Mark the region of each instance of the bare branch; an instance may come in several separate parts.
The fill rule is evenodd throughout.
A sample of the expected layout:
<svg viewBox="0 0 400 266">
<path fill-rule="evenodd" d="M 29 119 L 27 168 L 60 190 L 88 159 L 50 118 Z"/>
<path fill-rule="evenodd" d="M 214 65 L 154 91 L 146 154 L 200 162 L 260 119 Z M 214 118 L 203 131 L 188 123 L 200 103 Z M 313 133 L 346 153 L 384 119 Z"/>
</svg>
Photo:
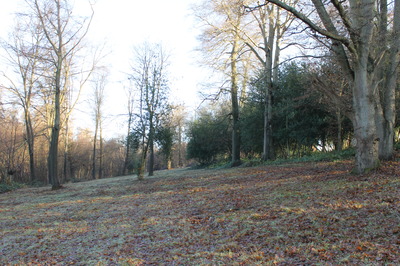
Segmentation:
<svg viewBox="0 0 400 266">
<path fill-rule="evenodd" d="M 320 33 L 322 35 L 334 40 L 338 41 L 342 43 L 347 47 L 349 47 L 350 43 L 347 38 L 342 36 L 326 30 L 320 27 L 314 23 L 306 16 L 293 7 L 288 5 L 285 3 L 281 1 L 277 0 L 266 0 L 266 1 L 274 4 L 293 14 L 294 16 L 302 21 L 307 25 L 313 30 L 316 32 Z M 267 3 L 263 4 L 262 4 L 252 7 L 247 7 L 249 6 L 245 7 L 250 11 L 260 8 L 267 5 Z"/>
</svg>

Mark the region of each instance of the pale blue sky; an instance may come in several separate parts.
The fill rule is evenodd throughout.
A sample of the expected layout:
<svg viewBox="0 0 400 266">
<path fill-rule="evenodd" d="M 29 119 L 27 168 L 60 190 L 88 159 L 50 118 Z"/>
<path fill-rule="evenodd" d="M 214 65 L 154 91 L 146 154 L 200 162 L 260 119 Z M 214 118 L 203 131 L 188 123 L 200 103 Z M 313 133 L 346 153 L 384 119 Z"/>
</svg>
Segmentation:
<svg viewBox="0 0 400 266">
<path fill-rule="evenodd" d="M 171 53 L 171 87 L 174 100 L 179 103 L 184 103 L 193 109 L 200 103 L 197 92 L 200 88 L 199 84 L 205 79 L 206 71 L 197 67 L 196 53 L 193 51 L 198 45 L 196 38 L 199 32 L 195 25 L 190 9 L 190 4 L 198 1 L 194 0 L 154 0 L 150 1 L 136 0 L 98 0 L 94 7 L 95 13 L 94 19 L 88 36 L 90 41 L 98 44 L 106 43 L 107 49 L 111 52 L 107 59 L 107 64 L 111 66 L 111 75 L 107 94 L 109 99 L 106 108 L 109 116 L 114 117 L 126 111 L 125 104 L 125 97 L 122 83 L 126 78 L 125 72 L 129 72 L 129 61 L 132 56 L 132 47 L 144 41 L 155 42 L 161 42 Z M 22 4 L 24 0 L 14 0 L 12 1 L 3 1 L 0 11 L 0 38 L 6 38 L 11 29 L 14 14 Z M 110 123 L 109 137 L 117 132 L 124 132 L 123 119 L 114 119 Z M 88 11 L 86 1 L 75 0 L 75 6 L 80 12 L 84 13 Z M 90 120 L 90 117 L 83 119 L 87 115 L 87 111 L 77 115 L 82 120 Z M 89 93 L 90 87 L 86 91 Z"/>
</svg>

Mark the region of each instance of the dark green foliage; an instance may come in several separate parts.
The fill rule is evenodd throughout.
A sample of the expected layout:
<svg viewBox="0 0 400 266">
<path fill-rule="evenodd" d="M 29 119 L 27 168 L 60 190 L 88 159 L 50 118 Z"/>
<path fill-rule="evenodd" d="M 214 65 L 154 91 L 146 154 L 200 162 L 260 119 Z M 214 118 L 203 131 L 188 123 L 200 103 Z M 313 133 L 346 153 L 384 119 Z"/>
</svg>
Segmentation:
<svg viewBox="0 0 400 266">
<path fill-rule="evenodd" d="M 156 129 L 156 133 L 155 137 L 156 143 L 160 146 L 161 152 L 167 159 L 170 159 L 172 155 L 172 150 L 174 142 L 174 134 L 175 136 L 174 128 L 166 126 L 160 126 Z"/>
<path fill-rule="evenodd" d="M 257 155 L 261 154 L 263 149 L 263 137 L 264 115 L 264 104 L 260 98 L 258 94 L 253 91 L 250 95 L 245 104 L 242 110 L 240 124 L 241 122 L 241 131 L 242 151 L 249 157 L 257 157 Z"/>
<path fill-rule="evenodd" d="M 399 74 L 399 78 L 397 90 L 396 104 L 395 102 L 397 109 L 396 107 L 396 112 L 395 131 L 399 132 L 398 133 L 398 136 L 396 140 L 394 141 L 399 142 L 400 142 L 400 108 L 400 76 Z"/>
<path fill-rule="evenodd" d="M 308 156 L 315 152 L 323 152 L 332 150 L 337 143 L 338 129 L 338 118 L 335 111 L 334 103 L 323 94 L 312 87 L 314 74 L 307 64 L 291 63 L 281 67 L 278 80 L 274 85 L 272 101 L 273 107 L 272 126 L 274 149 L 277 158 L 290 158 Z M 229 151 L 229 139 L 230 133 L 228 120 L 222 115 L 213 115 L 212 111 L 201 113 L 199 119 L 191 124 L 189 134 L 190 141 L 188 147 L 189 158 L 193 158 L 203 163 L 211 163 L 216 157 Z M 265 90 L 260 77 L 252 82 L 246 99 L 242 107 L 240 119 L 242 151 L 248 159 L 261 157 L 263 146 L 263 132 L 265 103 L 264 96 Z M 344 118 L 342 113 L 341 133 L 342 139 L 350 139 L 352 129 L 350 120 Z"/>
<path fill-rule="evenodd" d="M 329 162 L 334 162 L 352 159 L 355 155 L 355 150 L 352 148 L 347 148 L 347 149 L 340 151 L 321 152 L 317 151 L 305 156 L 301 157 L 279 158 L 273 161 L 269 161 L 265 162 L 258 159 L 252 159 L 244 160 L 243 167 L 251 167 L 265 165 L 284 165 L 294 163 Z"/>
<path fill-rule="evenodd" d="M 216 114 L 208 110 L 204 110 L 196 120 L 189 124 L 188 136 L 189 140 L 187 148 L 187 153 L 188 159 L 194 159 L 203 164 L 209 164 L 215 161 L 218 155 L 223 155 L 229 152 L 231 141 L 231 132 L 229 124 L 228 115 L 224 115 L 221 113 Z"/>
<path fill-rule="evenodd" d="M 274 137 L 278 152 L 285 157 L 293 155 L 301 156 L 307 154 L 312 151 L 312 148 L 326 141 L 329 125 L 329 121 L 333 120 L 331 114 L 325 110 L 321 100 L 321 95 L 315 91 L 308 89 L 311 83 L 307 67 L 303 65 L 302 66 L 292 63 L 284 67 L 280 72 L 278 85 L 274 93 L 275 98 L 273 123 L 274 133 Z"/>
<path fill-rule="evenodd" d="M 128 173 L 133 173 L 136 168 L 137 170 L 139 163 L 137 153 L 140 146 L 141 137 L 139 131 L 134 129 L 127 137 L 125 142 L 124 145 L 129 145 L 129 151 L 128 160 L 126 163 L 126 168 L 128 171 Z"/>
<path fill-rule="evenodd" d="M 355 155 L 355 151 L 353 148 L 349 148 L 338 152 L 339 151 L 323 152 L 317 151 L 305 156 L 301 157 L 295 157 L 288 159 L 279 159 L 275 161 L 269 164 L 276 165 L 291 163 L 297 163 L 302 162 L 300 163 L 313 162 L 332 162 L 352 159 Z"/>
<path fill-rule="evenodd" d="M 326 143 L 333 143 L 337 134 L 337 122 L 335 116 L 328 110 L 326 97 L 310 87 L 311 81 L 311 72 L 306 65 L 301 65 L 296 63 L 292 63 L 281 67 L 279 75 L 279 80 L 274 84 L 273 97 L 273 113 L 272 126 L 274 149 L 277 156 L 283 158 L 302 156 L 309 154 L 317 148 L 323 150 Z M 262 153 L 264 101 L 264 89 L 262 83 L 256 80 L 252 84 L 248 97 L 243 108 L 241 117 L 242 137 L 241 135 L 243 151 L 250 157 L 256 157 Z M 351 131 L 351 126 L 349 120 L 345 120 L 343 127 L 343 135 Z"/>
<path fill-rule="evenodd" d="M 25 185 L 19 183 L 13 182 L 0 182 L 0 193 L 3 193 L 11 191 L 24 187 Z"/>
<path fill-rule="evenodd" d="M 395 144 L 395 150 L 400 150 L 400 141 L 397 141 Z"/>
<path fill-rule="evenodd" d="M 132 152 L 136 152 L 138 150 L 140 143 L 140 135 L 137 130 L 133 130 L 127 137 L 127 139 L 125 143 L 123 144 L 128 145 L 128 143 L 130 147 L 129 147 Z"/>
</svg>

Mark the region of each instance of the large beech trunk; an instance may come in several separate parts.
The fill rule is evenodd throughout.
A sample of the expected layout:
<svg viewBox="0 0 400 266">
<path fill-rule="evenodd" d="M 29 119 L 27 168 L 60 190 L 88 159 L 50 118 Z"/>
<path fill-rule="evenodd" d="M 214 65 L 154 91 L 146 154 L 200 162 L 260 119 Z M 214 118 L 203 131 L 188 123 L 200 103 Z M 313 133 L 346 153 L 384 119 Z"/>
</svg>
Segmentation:
<svg viewBox="0 0 400 266">
<path fill-rule="evenodd" d="M 376 168 L 379 164 L 378 150 L 379 146 L 379 139 L 377 136 L 375 118 L 376 111 L 374 101 L 375 101 L 373 89 L 368 79 L 367 60 L 360 60 L 354 70 L 353 99 L 354 112 L 353 123 L 355 138 L 357 142 L 356 147 L 355 168 L 355 172 L 360 173 L 364 173 Z"/>
<path fill-rule="evenodd" d="M 352 86 L 353 94 L 353 114 L 351 114 L 356 142 L 356 172 L 364 173 L 379 166 L 379 157 L 383 159 L 391 159 L 393 151 L 393 140 L 395 116 L 395 90 L 399 63 L 400 37 L 400 0 L 394 0 L 393 18 L 389 19 L 388 6 L 387 0 L 365 0 L 333 1 L 311 0 L 320 20 L 316 23 L 300 10 L 280 0 L 270 0 L 266 1 L 273 3 L 290 12 L 316 32 L 332 40 L 332 50 Z M 381 95 L 378 89 L 380 85 L 384 87 Z M 336 10 L 338 15 L 333 16 L 331 10 Z M 324 27 L 318 26 L 321 21 Z M 389 28 L 392 35 L 389 39 Z"/>
<path fill-rule="evenodd" d="M 396 90 L 398 74 L 398 69 L 400 58 L 399 49 L 400 51 L 400 0 L 396 0 L 394 8 L 393 29 L 393 35 L 391 39 L 390 48 L 388 54 L 387 68 L 384 69 L 382 96 L 378 98 L 382 101 L 381 105 L 378 104 L 377 122 L 378 134 L 380 140 L 379 145 L 379 158 L 383 160 L 389 160 L 393 158 L 394 144 L 394 140 L 395 136 L 394 129 L 396 118 Z M 382 32 L 387 34 L 387 28 L 386 24 L 388 19 L 386 14 L 384 12 L 382 21 L 385 22 L 382 26 L 383 28 Z M 386 5 L 386 0 L 380 3 Z"/>
</svg>

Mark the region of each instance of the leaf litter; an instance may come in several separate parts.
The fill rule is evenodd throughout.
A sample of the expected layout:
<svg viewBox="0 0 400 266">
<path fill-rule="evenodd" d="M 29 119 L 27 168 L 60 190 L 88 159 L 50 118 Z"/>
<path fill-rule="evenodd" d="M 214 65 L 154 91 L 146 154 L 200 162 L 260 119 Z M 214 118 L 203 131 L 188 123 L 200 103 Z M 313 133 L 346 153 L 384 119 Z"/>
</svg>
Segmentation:
<svg viewBox="0 0 400 266">
<path fill-rule="evenodd" d="M 193 170 L 183 169 L 157 172 L 156 177 L 140 181 L 130 176 L 67 184 L 63 190 L 51 191 L 47 188 L 26 188 L 0 195 L 0 265 L 74 264 L 81 265 L 291 265 L 345 265 L 354 264 L 395 265 L 400 263 L 400 163 L 396 161 L 383 163 L 381 169 L 361 176 L 351 174 L 352 161 L 295 164 L 218 170 Z"/>
</svg>

